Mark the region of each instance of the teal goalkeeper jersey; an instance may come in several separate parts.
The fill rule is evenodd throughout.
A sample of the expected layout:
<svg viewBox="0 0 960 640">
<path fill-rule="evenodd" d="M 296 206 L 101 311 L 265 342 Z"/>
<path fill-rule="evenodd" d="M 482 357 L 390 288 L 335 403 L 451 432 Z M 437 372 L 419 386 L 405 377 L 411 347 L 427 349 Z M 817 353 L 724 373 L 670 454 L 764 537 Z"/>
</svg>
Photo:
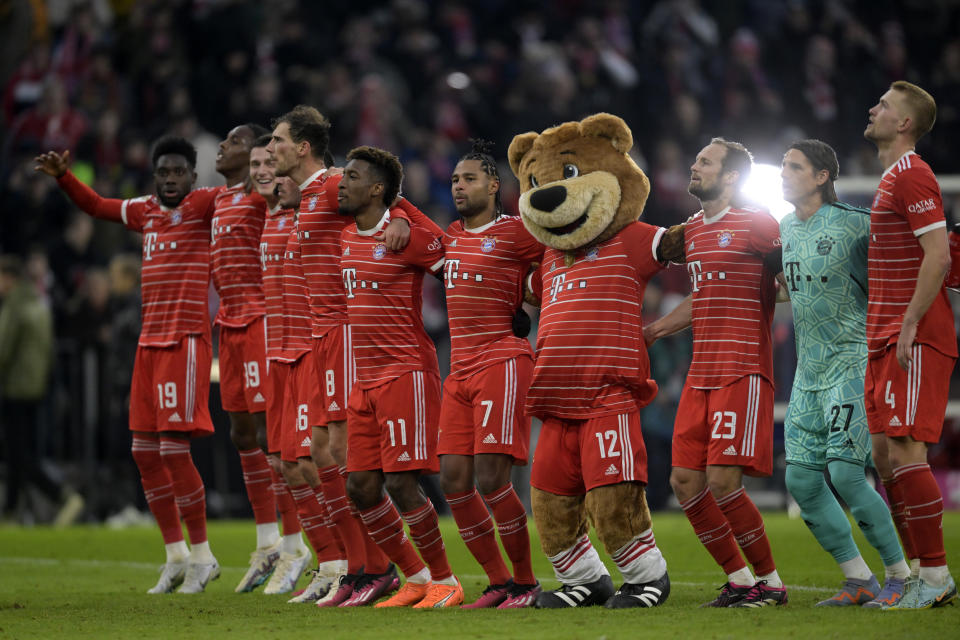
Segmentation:
<svg viewBox="0 0 960 640">
<path fill-rule="evenodd" d="M 784 273 L 790 296 L 795 329 L 798 364 L 794 386 L 803 390 L 820 390 L 832 387 L 845 379 L 864 376 L 867 358 L 866 331 L 867 293 L 867 259 L 870 219 L 868 210 L 838 202 L 824 205 L 806 221 L 799 220 L 794 212 L 783 218 L 780 224 Z"/>
</svg>

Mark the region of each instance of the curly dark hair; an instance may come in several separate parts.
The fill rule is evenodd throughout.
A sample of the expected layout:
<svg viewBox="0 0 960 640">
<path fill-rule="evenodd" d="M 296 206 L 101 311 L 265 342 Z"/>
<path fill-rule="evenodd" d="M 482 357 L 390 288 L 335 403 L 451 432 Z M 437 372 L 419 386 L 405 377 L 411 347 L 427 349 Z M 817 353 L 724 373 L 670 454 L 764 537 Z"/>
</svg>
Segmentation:
<svg viewBox="0 0 960 640">
<path fill-rule="evenodd" d="M 185 158 L 191 168 L 196 168 L 197 152 L 194 145 L 184 138 L 175 136 L 166 136 L 157 140 L 154 145 L 151 157 L 154 167 L 162 155 L 179 155 Z"/>
<path fill-rule="evenodd" d="M 397 157 L 388 151 L 368 146 L 361 146 L 353 149 L 348 153 L 346 158 L 348 162 L 352 160 L 362 160 L 369 163 L 378 181 L 384 183 L 384 191 L 382 197 L 384 206 L 390 207 L 399 192 L 403 177 L 402 165 Z"/>
</svg>

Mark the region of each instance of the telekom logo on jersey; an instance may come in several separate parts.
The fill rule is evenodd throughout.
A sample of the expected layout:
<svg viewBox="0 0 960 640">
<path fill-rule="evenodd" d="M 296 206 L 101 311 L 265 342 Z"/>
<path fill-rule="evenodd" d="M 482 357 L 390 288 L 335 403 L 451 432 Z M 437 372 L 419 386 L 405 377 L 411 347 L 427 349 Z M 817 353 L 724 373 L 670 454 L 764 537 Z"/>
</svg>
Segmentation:
<svg viewBox="0 0 960 640">
<path fill-rule="evenodd" d="M 143 260 L 151 260 L 153 252 L 156 250 L 158 242 L 158 232 L 149 232 L 144 235 L 143 250 Z"/>
</svg>

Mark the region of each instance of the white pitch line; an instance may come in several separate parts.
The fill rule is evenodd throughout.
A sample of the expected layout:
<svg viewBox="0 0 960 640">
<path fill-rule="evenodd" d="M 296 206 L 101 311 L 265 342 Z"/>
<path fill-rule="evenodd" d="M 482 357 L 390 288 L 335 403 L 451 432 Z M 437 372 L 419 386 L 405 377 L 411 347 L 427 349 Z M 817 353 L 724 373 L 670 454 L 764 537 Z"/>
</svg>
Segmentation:
<svg viewBox="0 0 960 640">
<path fill-rule="evenodd" d="M 62 559 L 19 557 L 0 557 L 0 564 L 33 564 L 49 566 L 62 565 L 84 567 L 111 567 L 142 570 L 156 570 L 163 565 L 156 563 L 86 559 Z M 831 587 L 796 585 L 790 584 L 787 589 L 792 591 L 813 592 L 833 592 L 837 588 Z M 715 586 L 714 582 L 671 581 L 672 585 L 688 587 L 708 587 Z M 485 581 L 488 577 L 484 574 L 457 574 L 460 579 Z M 222 569 L 227 570 L 245 571 L 248 567 L 234 567 L 222 566 Z"/>
</svg>

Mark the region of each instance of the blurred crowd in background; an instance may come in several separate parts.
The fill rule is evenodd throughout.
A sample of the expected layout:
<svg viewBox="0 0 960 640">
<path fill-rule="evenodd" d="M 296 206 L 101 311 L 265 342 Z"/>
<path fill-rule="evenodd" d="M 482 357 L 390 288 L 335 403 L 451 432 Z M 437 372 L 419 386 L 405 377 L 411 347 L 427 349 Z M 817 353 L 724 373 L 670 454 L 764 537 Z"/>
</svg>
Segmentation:
<svg viewBox="0 0 960 640">
<path fill-rule="evenodd" d="M 102 517 L 139 497 L 126 428 L 127 391 L 139 327 L 139 237 L 115 225 L 94 221 L 72 207 L 49 178 L 34 173 L 32 159 L 40 150 L 71 150 L 74 172 L 104 196 L 124 198 L 153 193 L 149 146 L 158 136 L 171 132 L 189 139 L 199 148 L 198 187 L 223 184 L 213 168 L 217 145 L 231 127 L 248 121 L 264 125 L 299 102 L 316 106 L 333 121 L 331 147 L 338 162 L 353 145 L 368 144 L 393 150 L 404 161 L 404 194 L 444 227 L 454 216 L 448 176 L 474 136 L 495 141 L 507 210 L 516 211 L 517 185 L 504 159 L 512 136 L 604 110 L 622 116 L 633 130 L 635 158 L 650 176 L 652 188 L 644 219 L 660 226 L 681 222 L 699 207 L 686 190 L 692 158 L 716 134 L 745 143 L 759 161 L 777 164 L 788 143 L 800 138 L 819 137 L 837 148 L 842 175 L 880 175 L 875 149 L 861 138 L 869 109 L 893 79 L 907 79 L 928 89 L 940 104 L 936 127 L 918 148 L 939 175 L 960 173 L 960 158 L 952 148 L 960 136 L 960 10 L 956 2 L 872 0 L 598 0 L 485 0 L 392 0 L 347 2 L 194 0 L 3 0 L 1 71 L 3 135 L 0 144 L 0 253 L 21 256 L 24 277 L 52 314 L 54 363 L 36 436 L 42 459 L 57 461 L 49 475 L 87 487 L 107 483 L 120 488 L 91 506 L 91 516 Z M 650 357 L 662 392 L 642 418 L 649 448 L 653 467 L 668 468 L 673 413 L 690 357 L 689 335 L 655 344 Z M 795 359 L 789 310 L 781 310 L 775 323 L 777 400 L 788 399 Z M 655 318 L 688 292 L 685 270 L 672 267 L 648 289 L 644 312 Z M 446 320 L 439 286 L 425 293 L 425 321 L 445 356 Z M 946 428 L 943 445 L 932 452 L 937 466 L 960 468 L 960 434 Z M 662 503 L 670 487 L 651 480 L 651 503 Z M 958 199 L 947 197 L 948 218 Z M 663 478 L 662 469 L 651 468 L 651 478 Z"/>
</svg>

